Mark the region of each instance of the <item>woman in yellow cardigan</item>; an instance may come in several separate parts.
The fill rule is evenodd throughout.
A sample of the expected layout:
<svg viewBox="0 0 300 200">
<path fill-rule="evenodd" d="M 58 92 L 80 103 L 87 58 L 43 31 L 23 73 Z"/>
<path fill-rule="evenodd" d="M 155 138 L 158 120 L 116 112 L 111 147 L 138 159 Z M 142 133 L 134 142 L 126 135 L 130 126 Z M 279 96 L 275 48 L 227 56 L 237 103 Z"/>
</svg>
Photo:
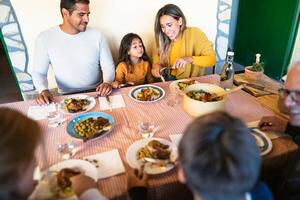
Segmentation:
<svg viewBox="0 0 300 200">
<path fill-rule="evenodd" d="M 211 67 L 215 65 L 216 61 L 216 55 L 212 44 L 201 30 L 195 27 L 186 27 L 186 19 L 179 7 L 173 4 L 167 4 L 159 10 L 156 16 L 154 29 L 155 29 L 156 48 L 154 51 L 152 73 L 155 77 L 161 77 L 161 68 L 167 66 L 171 68 L 170 73 L 174 78 L 179 79 L 187 78 L 202 75 L 205 73 L 205 67 Z"/>
</svg>

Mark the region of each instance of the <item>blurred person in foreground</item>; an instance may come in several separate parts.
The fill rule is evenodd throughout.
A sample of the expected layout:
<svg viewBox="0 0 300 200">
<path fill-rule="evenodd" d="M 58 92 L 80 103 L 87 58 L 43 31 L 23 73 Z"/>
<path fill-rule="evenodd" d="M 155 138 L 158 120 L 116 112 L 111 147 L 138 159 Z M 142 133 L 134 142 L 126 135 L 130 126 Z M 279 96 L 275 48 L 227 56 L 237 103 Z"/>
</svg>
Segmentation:
<svg viewBox="0 0 300 200">
<path fill-rule="evenodd" d="M 266 184 L 259 181 L 260 168 L 261 164 L 261 157 L 259 153 L 259 149 L 250 131 L 242 121 L 223 112 L 215 112 L 195 119 L 185 130 L 179 146 L 179 168 L 178 172 L 180 181 L 186 183 L 194 193 L 194 200 L 251 200 L 269 200 L 273 199 L 272 195 Z"/>
<path fill-rule="evenodd" d="M 39 125 L 34 121 L 17 111 L 7 108 L 2 107 L 0 110 L 0 135 L 1 133 L 0 142 L 0 200 L 22 200 L 28 199 L 29 196 L 34 190 L 36 183 L 33 179 L 33 173 L 36 166 L 34 155 L 37 147 L 42 140 L 42 134 Z M 80 200 L 93 200 L 95 199 L 102 200 L 108 199 L 104 197 L 97 188 L 97 183 L 90 178 L 82 174 L 80 174 L 71 178 L 73 190 Z M 53 196 L 49 195 L 46 199 L 58 199 L 57 196 Z M 45 195 L 46 191 L 41 191 Z M 36 200 L 38 198 L 32 197 Z"/>
<path fill-rule="evenodd" d="M 292 65 L 288 72 L 286 80 L 283 88 L 279 90 L 280 97 L 282 106 L 286 109 L 289 117 L 288 122 L 274 116 L 266 116 L 261 119 L 259 124 L 262 130 L 271 131 L 284 132 L 292 136 L 295 142 L 299 145 L 300 143 L 300 62 L 298 61 Z M 300 200 L 300 155 L 298 150 L 298 154 L 295 160 L 295 163 L 292 164 L 291 169 L 285 169 L 286 174 L 287 172 L 287 177 L 279 193 L 283 199 L 288 200 Z"/>
</svg>

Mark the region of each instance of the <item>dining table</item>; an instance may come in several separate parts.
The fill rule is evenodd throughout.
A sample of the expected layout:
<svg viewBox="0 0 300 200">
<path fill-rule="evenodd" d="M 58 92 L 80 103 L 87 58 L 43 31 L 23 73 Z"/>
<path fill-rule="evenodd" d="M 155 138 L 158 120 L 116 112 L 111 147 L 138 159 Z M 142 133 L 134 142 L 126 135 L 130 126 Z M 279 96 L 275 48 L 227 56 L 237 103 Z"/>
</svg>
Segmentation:
<svg viewBox="0 0 300 200">
<path fill-rule="evenodd" d="M 43 146 L 45 152 L 46 158 L 44 158 L 39 147 L 36 154 L 39 167 L 43 170 L 46 168 L 45 159 L 50 166 L 62 160 L 61 154 L 57 151 L 57 141 L 64 143 L 72 142 L 80 148 L 72 158 L 78 159 L 82 159 L 87 156 L 116 149 L 119 153 L 126 170 L 130 168 L 126 158 L 126 153 L 129 146 L 142 138 L 138 131 L 138 125 L 141 121 L 150 120 L 155 124 L 155 132 L 153 137 L 162 138 L 170 141 L 170 135 L 175 134 L 182 134 L 187 126 L 195 119 L 183 109 L 181 102 L 175 105 L 168 104 L 174 97 L 172 94 L 169 86 L 171 82 L 157 82 L 152 84 L 160 87 L 164 90 L 165 94 L 161 100 L 153 102 L 138 102 L 132 99 L 129 93 L 135 86 L 114 89 L 110 96 L 121 95 L 125 103 L 125 107 L 102 111 L 100 107 L 98 99 L 96 99 L 96 105 L 88 112 L 103 112 L 112 116 L 115 122 L 112 130 L 105 136 L 86 141 L 72 137 L 67 132 L 67 124 L 77 115 L 63 115 L 65 122 L 58 127 L 48 128 L 46 119 L 37 120 L 43 132 L 44 139 Z M 281 134 L 277 137 L 272 137 L 272 150 L 267 154 L 262 156 L 262 178 L 268 183 L 272 184 L 273 179 L 285 170 L 292 163 L 297 153 L 298 147 L 288 135 Z M 263 116 L 278 115 L 273 110 L 259 102 L 257 98 L 241 90 L 228 94 L 225 106 L 225 111 L 247 123 L 248 122 L 258 121 Z M 164 173 L 149 176 L 149 190 L 148 195 L 149 199 L 185 199 L 188 190 L 184 185 L 180 184 L 177 175 L 177 166 L 173 169 Z M 127 199 L 127 172 L 103 179 L 99 179 L 97 183 L 100 191 L 110 199 Z M 28 100 L 4 104 L 1 104 L 0 107 L 8 107 L 20 111 L 26 115 L 30 106 L 37 106 L 35 100 Z M 212 74 L 195 78 L 198 82 L 203 83 L 220 84 L 220 76 L 216 74 Z M 58 103 L 71 95 L 65 95 L 63 96 L 56 96 L 55 99 Z M 97 92 L 83 93 L 89 96 L 95 97 Z"/>
</svg>

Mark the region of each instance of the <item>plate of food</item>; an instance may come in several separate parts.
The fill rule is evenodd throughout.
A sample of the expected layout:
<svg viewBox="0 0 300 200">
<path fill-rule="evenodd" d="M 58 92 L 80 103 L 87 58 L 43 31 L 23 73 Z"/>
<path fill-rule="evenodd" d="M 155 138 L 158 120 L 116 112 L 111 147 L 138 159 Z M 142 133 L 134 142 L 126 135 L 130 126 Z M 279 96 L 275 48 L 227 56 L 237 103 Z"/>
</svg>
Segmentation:
<svg viewBox="0 0 300 200">
<path fill-rule="evenodd" d="M 147 174 L 159 174 L 167 172 L 174 168 L 174 163 L 178 157 L 177 147 L 167 140 L 160 138 L 148 138 L 146 139 L 142 139 L 135 142 L 128 147 L 126 154 L 126 159 L 130 167 L 138 169 L 145 163 L 144 169 Z"/>
<path fill-rule="evenodd" d="M 272 149 L 272 143 L 269 137 L 263 132 L 258 129 L 251 129 L 252 135 L 254 136 L 256 143 L 258 146 L 260 151 L 260 155 L 265 155 L 269 153 Z"/>
<path fill-rule="evenodd" d="M 68 123 L 67 127 L 67 131 L 70 136 L 80 139 L 83 139 L 84 141 L 95 138 L 102 137 L 108 134 L 112 129 L 114 125 L 114 118 L 110 115 L 106 113 L 100 112 L 91 112 L 87 113 L 84 113 L 80 114 L 75 117 Z"/>
<path fill-rule="evenodd" d="M 96 181 L 98 180 L 98 173 L 96 168 L 90 163 L 84 160 L 70 159 L 71 160 L 66 160 L 55 164 L 50 167 L 47 171 L 47 173 L 44 172 L 44 176 L 42 176 L 37 186 L 29 199 L 67 199 L 65 198 L 71 199 L 75 198 L 75 194 L 72 187 L 72 183 L 70 180 L 70 178 L 79 174 L 82 173 Z"/>
<path fill-rule="evenodd" d="M 60 106 L 59 107 L 61 112 L 65 114 L 77 114 L 86 112 L 92 109 L 96 104 L 96 102 L 94 98 L 86 95 L 80 94 L 76 95 L 74 95 L 67 98 L 66 98 L 60 102 Z"/>
<path fill-rule="evenodd" d="M 134 100 L 138 102 L 155 102 L 160 100 L 164 97 L 165 93 L 165 92 L 161 87 L 148 84 L 150 85 L 143 85 L 137 86 L 133 88 L 129 91 L 129 96 Z"/>
<path fill-rule="evenodd" d="M 169 86 L 170 90 L 176 90 L 182 92 L 186 89 L 185 88 L 189 86 L 190 85 L 192 85 L 200 82 L 197 81 L 192 79 L 182 79 L 180 80 L 172 81 Z"/>
</svg>

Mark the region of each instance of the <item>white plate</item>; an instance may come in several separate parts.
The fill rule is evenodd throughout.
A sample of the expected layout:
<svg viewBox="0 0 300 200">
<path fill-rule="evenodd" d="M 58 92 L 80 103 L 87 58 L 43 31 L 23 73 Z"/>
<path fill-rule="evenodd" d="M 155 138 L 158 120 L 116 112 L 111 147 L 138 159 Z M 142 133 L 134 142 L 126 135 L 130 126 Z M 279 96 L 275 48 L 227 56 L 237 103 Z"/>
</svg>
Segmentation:
<svg viewBox="0 0 300 200">
<path fill-rule="evenodd" d="M 150 103 L 155 102 L 160 100 L 165 96 L 165 92 L 161 87 L 149 84 L 147 85 L 143 85 L 137 86 L 133 88 L 129 91 L 129 94 L 128 94 L 130 98 L 131 98 L 135 101 L 145 103 Z M 160 94 L 152 100 L 150 101 L 142 101 L 137 99 L 137 95 L 139 91 L 140 92 L 143 88 L 144 89 L 147 88 L 151 88 Z"/>
<path fill-rule="evenodd" d="M 168 145 L 171 149 L 171 153 L 170 158 L 171 161 L 176 161 L 176 160 L 178 156 L 177 147 L 170 142 L 170 141 L 160 138 L 148 138 L 146 139 L 142 139 L 135 142 L 128 147 L 126 154 L 126 159 L 130 167 L 134 168 L 139 169 L 142 163 L 142 161 L 138 160 L 137 157 L 137 153 L 140 148 L 144 147 L 152 140 L 157 140 L 164 144 Z M 174 164 L 168 164 L 165 166 L 160 166 L 149 163 L 145 163 L 145 167 L 144 169 L 147 174 L 160 174 L 169 171 L 174 168 Z"/>
<path fill-rule="evenodd" d="M 179 79 L 181 80 L 176 80 L 171 82 L 169 86 L 170 90 L 173 91 L 171 90 L 176 90 L 182 92 L 184 91 L 180 90 L 179 86 L 178 85 L 179 82 L 190 81 L 194 79 Z M 196 82 L 193 84 L 200 83 L 198 81 L 194 81 Z"/>
<path fill-rule="evenodd" d="M 272 143 L 269 137 L 263 132 L 258 129 L 252 129 L 251 131 L 255 139 L 257 144 L 259 147 L 260 151 L 260 155 L 265 155 L 269 153 L 272 149 Z"/>
<path fill-rule="evenodd" d="M 98 173 L 96 167 L 87 161 L 74 159 L 69 159 L 71 160 L 66 160 L 55 164 L 50 167 L 49 170 L 50 171 L 60 171 L 61 169 L 68 168 L 72 168 L 80 170 L 83 173 L 87 176 L 88 176 L 97 182 L 98 178 Z"/>
<path fill-rule="evenodd" d="M 96 104 L 95 98 L 90 96 L 81 94 L 76 94 L 78 95 L 73 95 L 68 97 L 68 98 L 63 99 L 60 103 L 60 104 L 59 108 L 61 113 L 72 115 L 77 114 L 75 115 L 82 113 L 87 112 L 93 108 Z M 68 111 L 65 107 L 64 100 L 67 99 L 71 99 L 69 98 L 82 99 L 87 99 L 89 102 L 89 104 L 83 107 L 86 110 L 77 112 L 72 113 Z"/>
</svg>

